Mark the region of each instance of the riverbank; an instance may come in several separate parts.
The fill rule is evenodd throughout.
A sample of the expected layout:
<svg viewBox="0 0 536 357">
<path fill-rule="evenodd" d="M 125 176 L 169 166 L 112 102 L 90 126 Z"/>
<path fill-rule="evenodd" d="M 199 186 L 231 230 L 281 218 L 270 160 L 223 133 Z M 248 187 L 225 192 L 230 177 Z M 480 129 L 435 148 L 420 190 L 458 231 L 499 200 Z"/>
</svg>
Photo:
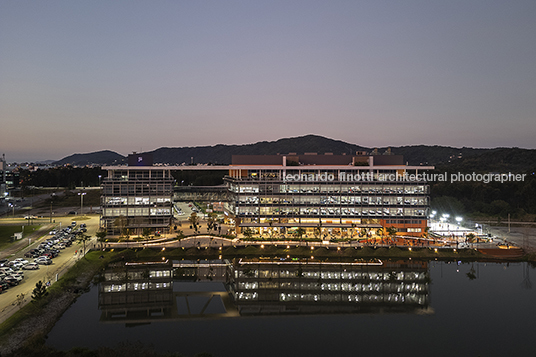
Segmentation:
<svg viewBox="0 0 536 357">
<path fill-rule="evenodd" d="M 107 252 L 93 251 L 86 254 L 85 258 L 80 260 L 61 278 L 49 288 L 47 289 L 48 295 L 37 301 L 33 301 L 23 307 L 0 325 L 0 355 L 27 356 L 33 355 L 42 349 L 46 335 L 65 311 L 76 299 L 82 293 L 87 289 L 93 277 L 111 261 L 117 259 L 121 259 L 122 252 Z M 30 300 L 32 296 L 25 296 L 25 300 Z"/>
</svg>

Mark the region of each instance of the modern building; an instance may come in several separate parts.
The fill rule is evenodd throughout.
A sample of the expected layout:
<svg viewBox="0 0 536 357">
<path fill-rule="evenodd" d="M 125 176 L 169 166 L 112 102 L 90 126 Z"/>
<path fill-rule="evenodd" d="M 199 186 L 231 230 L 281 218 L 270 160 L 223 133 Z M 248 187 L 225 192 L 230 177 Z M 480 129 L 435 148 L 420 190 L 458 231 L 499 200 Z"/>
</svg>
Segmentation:
<svg viewBox="0 0 536 357">
<path fill-rule="evenodd" d="M 145 229 L 150 229 L 151 234 L 168 232 L 173 218 L 173 206 L 172 201 L 174 180 L 168 167 L 152 166 L 152 157 L 147 154 L 139 155 L 133 154 L 128 157 L 129 166 L 116 166 L 102 167 L 109 174 L 101 180 L 101 205 L 102 209 L 101 226 L 110 234 L 119 234 L 142 235 Z"/>
<path fill-rule="evenodd" d="M 233 156 L 228 176 L 224 179 L 230 195 L 226 211 L 238 234 L 244 233 L 247 228 L 252 233 L 268 235 L 273 238 L 283 234 L 297 234 L 303 236 L 322 238 L 354 237 L 379 233 L 386 234 L 386 228 L 395 227 L 399 235 L 421 236 L 428 226 L 429 194 L 426 171 L 434 168 L 430 166 L 407 166 L 400 155 L 368 155 L 360 151 L 354 155 L 311 154 L 299 155 L 243 155 Z"/>
</svg>

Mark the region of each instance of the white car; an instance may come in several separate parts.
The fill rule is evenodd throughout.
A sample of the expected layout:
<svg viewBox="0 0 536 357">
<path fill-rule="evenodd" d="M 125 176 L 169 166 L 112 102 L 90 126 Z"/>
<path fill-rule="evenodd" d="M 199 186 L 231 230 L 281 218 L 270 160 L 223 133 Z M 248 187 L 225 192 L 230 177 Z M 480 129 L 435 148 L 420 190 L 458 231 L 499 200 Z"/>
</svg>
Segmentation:
<svg viewBox="0 0 536 357">
<path fill-rule="evenodd" d="M 35 259 L 34 262 L 40 264 L 48 265 L 52 264 L 52 262 L 49 258 L 41 256 L 41 257 Z"/>
<path fill-rule="evenodd" d="M 28 264 L 29 262 L 30 261 L 23 259 L 25 258 L 18 258 L 13 260 L 15 261 L 13 262 L 18 262 L 24 265 Z"/>
<path fill-rule="evenodd" d="M 14 279 L 15 279 L 20 283 L 23 279 L 24 278 L 16 274 L 13 274 L 9 276 Z"/>
<path fill-rule="evenodd" d="M 22 267 L 24 268 L 21 269 L 30 270 L 35 270 L 39 269 L 39 265 L 38 264 L 34 262 L 35 263 L 30 263 Z"/>
</svg>

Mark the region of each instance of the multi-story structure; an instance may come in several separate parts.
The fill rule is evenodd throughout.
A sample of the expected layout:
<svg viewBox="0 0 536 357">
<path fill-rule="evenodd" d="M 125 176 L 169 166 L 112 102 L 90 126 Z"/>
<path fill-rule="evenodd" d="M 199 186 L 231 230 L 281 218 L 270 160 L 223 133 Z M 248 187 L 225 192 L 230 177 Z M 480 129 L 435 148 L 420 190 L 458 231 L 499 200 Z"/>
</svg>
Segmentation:
<svg viewBox="0 0 536 357">
<path fill-rule="evenodd" d="M 129 234 L 142 235 L 144 229 L 149 228 L 153 233 L 160 232 L 168 232 L 173 219 L 172 200 L 174 180 L 168 167 L 152 166 L 152 158 L 147 154 L 139 155 L 129 155 L 129 166 L 115 166 L 103 167 L 109 174 L 103 178 L 101 185 L 102 192 L 101 197 L 102 214 L 101 219 L 101 227 L 107 230 L 108 234 L 125 234 L 127 229 Z"/>
<path fill-rule="evenodd" d="M 230 195 L 227 212 L 238 234 L 248 228 L 256 234 L 267 234 L 274 237 L 295 232 L 311 237 L 354 237 L 372 234 L 381 228 L 385 231 L 386 227 L 395 227 L 399 235 L 420 236 L 426 231 L 429 206 L 429 187 L 426 173 L 431 167 L 405 165 L 401 155 L 368 155 L 363 152 L 356 155 L 307 154 L 303 155 L 245 155 L 233 156 L 229 174 L 225 179 Z"/>
</svg>

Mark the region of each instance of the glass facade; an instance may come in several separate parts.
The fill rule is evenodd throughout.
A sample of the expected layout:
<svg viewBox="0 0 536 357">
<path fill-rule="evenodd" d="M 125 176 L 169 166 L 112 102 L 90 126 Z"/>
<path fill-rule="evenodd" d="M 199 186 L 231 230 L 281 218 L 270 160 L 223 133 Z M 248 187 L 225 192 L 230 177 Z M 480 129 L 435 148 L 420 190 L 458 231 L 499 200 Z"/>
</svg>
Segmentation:
<svg viewBox="0 0 536 357">
<path fill-rule="evenodd" d="M 169 169 L 154 167 L 119 167 L 108 169 L 108 176 L 103 180 L 101 200 L 102 212 L 102 226 L 107 230 L 108 234 L 121 234 L 123 230 L 128 230 L 130 234 L 142 234 L 145 227 L 158 232 L 164 232 L 168 231 L 173 216 L 172 205 L 173 186 L 174 182 Z M 118 220 L 119 216 L 123 219 Z"/>
<path fill-rule="evenodd" d="M 227 211 L 236 221 L 238 232 L 245 227 L 251 227 L 257 234 L 267 229 L 276 229 L 278 234 L 294 227 L 303 227 L 310 235 L 315 225 L 338 229 L 375 228 L 393 226 L 400 232 L 416 233 L 423 232 L 426 226 L 429 209 L 429 186 L 425 180 L 405 180 L 410 173 L 380 168 L 369 169 L 323 170 L 289 170 L 283 168 L 279 171 L 271 169 L 266 172 L 261 169 L 242 171 L 240 176 L 229 176 L 225 179 L 230 195 Z M 418 175 L 415 171 L 410 174 Z"/>
</svg>

